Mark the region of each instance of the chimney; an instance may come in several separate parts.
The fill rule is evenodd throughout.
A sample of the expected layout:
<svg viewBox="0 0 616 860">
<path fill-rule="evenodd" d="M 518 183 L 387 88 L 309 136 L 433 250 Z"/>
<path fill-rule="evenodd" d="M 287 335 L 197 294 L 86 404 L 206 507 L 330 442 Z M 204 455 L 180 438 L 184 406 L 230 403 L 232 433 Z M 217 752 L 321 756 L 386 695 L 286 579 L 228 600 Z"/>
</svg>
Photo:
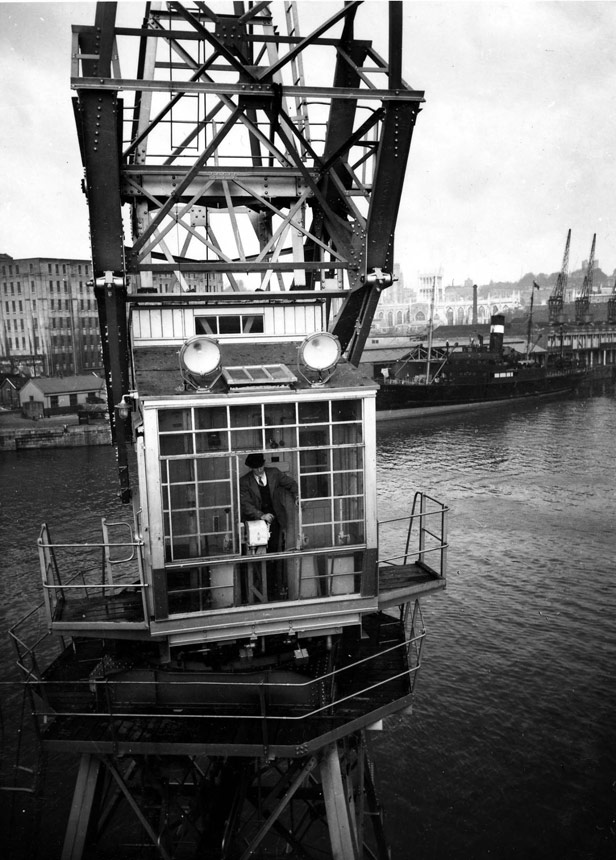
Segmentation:
<svg viewBox="0 0 616 860">
<path fill-rule="evenodd" d="M 505 318 L 503 314 L 496 314 L 491 317 L 490 334 L 490 339 L 489 348 L 490 352 L 495 352 L 502 354 L 503 349 L 504 327 Z"/>
</svg>

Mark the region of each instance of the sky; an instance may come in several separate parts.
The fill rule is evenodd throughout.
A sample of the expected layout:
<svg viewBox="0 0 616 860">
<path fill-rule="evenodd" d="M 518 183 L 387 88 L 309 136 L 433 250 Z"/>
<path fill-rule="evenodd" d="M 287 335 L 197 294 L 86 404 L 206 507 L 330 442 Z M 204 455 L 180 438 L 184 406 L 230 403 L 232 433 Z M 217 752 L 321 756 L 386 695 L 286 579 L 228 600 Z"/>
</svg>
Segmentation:
<svg viewBox="0 0 616 860">
<path fill-rule="evenodd" d="M 596 258 L 608 276 L 616 269 L 616 113 L 613 107 L 616 90 L 616 2 L 526 2 L 403 0 L 404 42 L 403 75 L 410 86 L 425 91 L 426 99 L 414 132 L 396 235 L 396 257 L 409 287 L 418 273 L 442 270 L 445 284 L 517 280 L 527 272 L 550 274 L 560 269 L 568 228 L 572 229 L 570 269 L 579 268 L 589 255 L 593 234 L 597 233 Z M 82 169 L 71 106 L 70 73 L 71 24 L 93 24 L 94 3 L 0 3 L 0 153 L 2 172 L 0 203 L 0 251 L 15 257 L 42 256 L 89 258 L 88 214 L 81 188 Z M 374 38 L 378 52 L 386 56 L 387 33 L 378 2 L 366 2 L 358 13 L 356 35 Z M 144 3 L 119 0 L 119 19 L 130 24 L 140 22 Z M 299 16 L 304 32 L 310 27 L 310 9 L 318 0 L 299 0 Z"/>
</svg>

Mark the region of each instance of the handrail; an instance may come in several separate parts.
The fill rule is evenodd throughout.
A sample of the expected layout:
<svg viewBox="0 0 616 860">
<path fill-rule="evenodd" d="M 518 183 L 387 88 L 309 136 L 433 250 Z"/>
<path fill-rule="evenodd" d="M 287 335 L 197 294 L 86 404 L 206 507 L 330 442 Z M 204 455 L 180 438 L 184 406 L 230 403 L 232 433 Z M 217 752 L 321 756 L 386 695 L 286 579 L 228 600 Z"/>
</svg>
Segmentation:
<svg viewBox="0 0 616 860">
<path fill-rule="evenodd" d="M 379 564 L 393 564 L 397 563 L 408 564 L 410 555 L 416 555 L 420 564 L 425 564 L 424 558 L 427 554 L 435 552 L 440 553 L 439 575 L 444 576 L 445 568 L 447 543 L 446 536 L 446 515 L 449 508 L 428 494 L 417 491 L 414 495 L 411 514 L 379 521 L 378 547 L 379 551 Z M 409 522 L 404 550 L 385 557 L 380 555 L 381 543 L 381 527 L 405 520 Z M 414 523 L 419 522 L 418 549 L 412 550 L 411 545 Z M 428 518 L 437 516 L 440 520 L 440 529 L 434 531 L 427 526 Z M 428 538 L 436 542 L 434 546 L 429 546 L 427 542 Z M 428 509 L 428 503 L 435 505 L 434 509 Z"/>
<path fill-rule="evenodd" d="M 264 689 L 281 690 L 285 689 L 298 690 L 314 685 L 320 685 L 337 675 L 354 670 L 363 665 L 397 649 L 409 650 L 411 646 L 422 641 L 427 633 L 422 632 L 391 647 L 381 650 L 376 654 L 299 683 L 266 681 L 261 678 L 251 681 L 247 679 L 235 681 L 191 679 L 173 680 L 116 680 L 109 678 L 76 680 L 69 682 L 72 688 L 81 686 L 91 692 L 94 684 L 105 690 L 108 716 L 113 719 L 122 718 L 137 718 L 166 717 L 180 720 L 187 718 L 269 720 L 296 722 L 304 721 L 370 692 L 407 675 L 412 676 L 419 671 L 420 664 L 409 666 L 380 680 L 300 714 L 267 713 L 267 702 L 262 693 Z M 180 688 L 193 687 L 203 688 L 207 687 L 252 689 L 257 694 L 251 704 L 259 703 L 261 710 L 257 714 L 208 712 L 201 709 L 198 714 L 181 713 L 171 707 L 166 711 L 132 711 L 114 708 L 109 691 L 110 686 L 131 688 L 142 687 L 176 687 Z M 37 715 L 43 717 L 100 718 L 103 711 L 61 711 L 54 708 L 50 711 L 38 710 Z M 66 681 L 26 681 L 26 685 L 51 688 L 65 686 Z M 225 703 L 231 709 L 238 703 L 230 701 Z"/>
</svg>

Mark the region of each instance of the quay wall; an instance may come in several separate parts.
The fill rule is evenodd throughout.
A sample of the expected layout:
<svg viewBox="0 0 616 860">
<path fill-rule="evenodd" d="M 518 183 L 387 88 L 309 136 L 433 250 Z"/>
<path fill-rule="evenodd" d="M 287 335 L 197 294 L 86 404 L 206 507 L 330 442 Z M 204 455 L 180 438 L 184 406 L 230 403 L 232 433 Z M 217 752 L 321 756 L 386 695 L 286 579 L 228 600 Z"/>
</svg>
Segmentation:
<svg viewBox="0 0 616 860">
<path fill-rule="evenodd" d="M 86 446 L 111 445 L 111 433 L 107 424 L 101 426 L 79 425 L 68 425 L 66 431 L 62 425 L 58 426 L 34 429 L 10 428 L 0 427 L 0 451 L 16 451 L 29 449 L 52 448 L 66 448 Z"/>
</svg>

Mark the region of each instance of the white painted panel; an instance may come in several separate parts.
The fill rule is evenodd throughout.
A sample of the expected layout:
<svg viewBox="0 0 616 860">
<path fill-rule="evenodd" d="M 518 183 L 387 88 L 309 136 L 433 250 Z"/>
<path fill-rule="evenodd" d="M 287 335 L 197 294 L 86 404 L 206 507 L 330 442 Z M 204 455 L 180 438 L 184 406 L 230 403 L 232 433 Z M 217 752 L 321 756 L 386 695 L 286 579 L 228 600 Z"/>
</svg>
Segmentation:
<svg viewBox="0 0 616 860">
<path fill-rule="evenodd" d="M 162 313 L 160 309 L 151 309 L 149 315 L 150 315 L 151 337 L 163 337 Z"/>
<path fill-rule="evenodd" d="M 274 317 L 273 315 L 273 327 L 272 334 L 280 335 L 287 334 L 285 326 L 285 318 L 284 314 L 285 310 L 283 306 L 277 306 L 273 308 Z"/>
<path fill-rule="evenodd" d="M 141 337 L 146 339 L 151 337 L 151 332 L 150 315 L 149 310 L 138 310 L 137 313 L 141 321 Z"/>
<path fill-rule="evenodd" d="M 176 308 L 172 310 L 173 318 L 173 336 L 176 338 L 186 339 L 186 316 L 188 313 L 187 309 Z"/>
</svg>

